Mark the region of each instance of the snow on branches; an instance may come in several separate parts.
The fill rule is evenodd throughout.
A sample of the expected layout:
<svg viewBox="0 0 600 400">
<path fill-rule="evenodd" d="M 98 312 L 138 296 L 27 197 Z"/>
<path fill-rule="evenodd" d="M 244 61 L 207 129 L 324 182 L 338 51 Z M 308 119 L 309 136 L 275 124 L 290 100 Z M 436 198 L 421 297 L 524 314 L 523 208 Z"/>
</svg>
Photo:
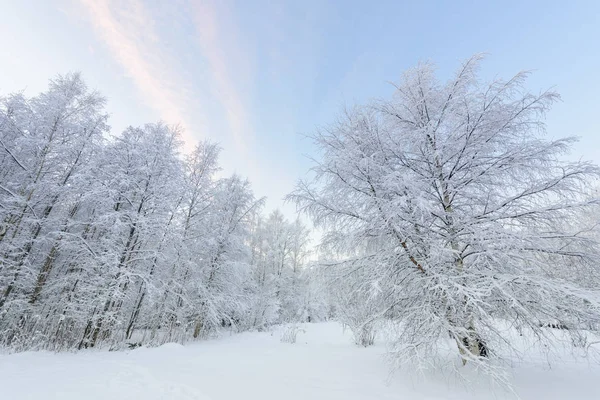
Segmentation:
<svg viewBox="0 0 600 400">
<path fill-rule="evenodd" d="M 0 345 L 15 351 L 31 349 L 61 350 L 103 346 L 117 348 L 209 337 L 224 329 L 252 329 L 280 322 L 294 322 L 319 317 L 305 305 L 311 303 L 303 295 L 310 282 L 304 270 L 308 242 L 306 228 L 300 223 L 290 223 L 281 216 L 259 229 L 263 200 L 255 198 L 248 181 L 237 176 L 217 177 L 220 147 L 210 142 L 200 142 L 188 156 L 180 155 L 180 130 L 160 123 L 128 128 L 118 136 L 110 137 L 103 97 L 87 88 L 79 74 L 68 74 L 51 81 L 48 91 L 29 99 L 19 93 L 0 98 Z M 260 238 L 260 249 L 253 245 Z"/>
<path fill-rule="evenodd" d="M 393 358 L 401 364 L 414 361 L 427 364 L 444 350 L 444 339 L 450 337 L 464 365 L 468 360 L 485 367 L 487 359 L 500 355 L 500 349 L 513 348 L 502 331 L 503 322 L 543 339 L 547 332 L 540 326 L 553 320 L 576 330 L 598 321 L 600 303 L 598 298 L 599 258 L 598 236 L 587 234 L 593 224 L 580 217 L 586 213 L 598 220 L 598 198 L 590 189 L 599 176 L 600 168 L 588 162 L 564 162 L 563 157 L 575 139 L 545 139 L 543 116 L 560 96 L 551 90 L 532 95 L 524 86 L 528 73 L 520 73 L 510 79 L 482 82 L 476 74 L 482 57 L 476 55 L 463 63 L 452 79 L 442 84 L 435 78 L 432 64 L 421 64 L 406 72 L 390 98 L 345 110 L 333 124 L 315 133 L 314 140 L 321 153 L 312 169 L 315 180 L 300 183 L 289 197 L 325 231 L 322 243 L 338 256 L 329 268 L 337 291 L 362 300 L 341 303 L 342 314 L 369 311 L 375 317 L 393 321 L 396 331 L 391 351 Z M 369 318 L 355 315 L 363 320 L 356 329 L 364 327 Z M 379 294 L 368 294 L 377 286 Z"/>
</svg>

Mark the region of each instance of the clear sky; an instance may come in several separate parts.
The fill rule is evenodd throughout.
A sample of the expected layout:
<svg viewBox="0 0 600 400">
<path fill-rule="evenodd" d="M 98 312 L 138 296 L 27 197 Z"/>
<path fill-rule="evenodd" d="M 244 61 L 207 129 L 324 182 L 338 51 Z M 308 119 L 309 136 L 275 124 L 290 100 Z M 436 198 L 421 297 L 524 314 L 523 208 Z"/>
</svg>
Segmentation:
<svg viewBox="0 0 600 400">
<path fill-rule="evenodd" d="M 441 79 L 448 78 L 462 60 L 477 52 L 489 53 L 481 71 L 485 78 L 508 77 L 523 69 L 535 71 L 528 84 L 534 91 L 554 87 L 563 95 L 563 102 L 555 106 L 547 121 L 551 137 L 574 135 L 582 137 L 571 157 L 600 161 L 600 1 L 411 1 L 239 0 L 0 0 L 0 94 L 21 90 L 32 96 L 45 88 L 48 78 L 71 71 L 81 71 L 89 86 L 100 90 L 109 100 L 108 108 L 114 133 L 120 132 L 124 127 L 162 120 L 184 126 L 186 146 L 190 149 L 200 137 L 221 142 L 224 173 L 237 172 L 250 178 L 257 196 L 269 196 L 268 208 L 282 207 L 289 216 L 294 208 L 280 201 L 309 167 L 310 142 L 301 136 L 330 121 L 344 104 L 360 103 L 375 97 L 389 96 L 393 90 L 387 82 L 397 80 L 404 70 L 422 60 L 433 60 L 438 66 Z"/>
</svg>

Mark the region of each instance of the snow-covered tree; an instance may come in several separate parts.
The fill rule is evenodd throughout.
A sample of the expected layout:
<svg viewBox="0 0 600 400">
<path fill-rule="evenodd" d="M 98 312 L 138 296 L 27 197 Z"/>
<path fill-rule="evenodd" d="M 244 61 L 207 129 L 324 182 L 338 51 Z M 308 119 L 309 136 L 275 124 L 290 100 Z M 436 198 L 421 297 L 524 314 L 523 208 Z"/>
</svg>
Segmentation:
<svg viewBox="0 0 600 400">
<path fill-rule="evenodd" d="M 164 249 L 171 226 L 182 183 L 181 166 L 178 157 L 179 140 L 177 131 L 161 124 L 149 124 L 141 128 L 129 128 L 108 147 L 105 156 L 113 161 L 104 168 L 104 185 L 108 190 L 111 206 L 103 216 L 110 221 L 109 231 L 104 233 L 111 242 L 105 250 L 106 263 L 102 266 L 109 279 L 100 296 L 103 303 L 94 314 L 94 326 L 91 332 L 91 345 L 95 343 L 100 335 L 106 338 L 113 334 L 112 328 L 106 329 L 107 324 L 119 327 L 119 335 L 130 337 L 149 288 L 165 254 Z"/>
<path fill-rule="evenodd" d="M 17 346 L 27 341 L 31 342 L 34 337 L 60 336 L 63 304 L 56 301 L 63 291 L 53 277 L 61 271 L 59 249 L 70 245 L 74 219 L 80 208 L 83 194 L 89 189 L 90 163 L 101 148 L 103 136 L 108 131 L 107 116 L 103 110 L 105 101 L 98 93 L 89 91 L 79 74 L 70 74 L 51 80 L 49 90 L 29 100 L 20 94 L 4 97 L 0 111 L 0 171 L 0 222 L 0 318 L 3 329 L 0 330 L 0 341 Z"/>
<path fill-rule="evenodd" d="M 472 361 L 486 367 L 488 357 L 499 356 L 503 346 L 512 348 L 500 329 L 501 319 L 544 340 L 546 333 L 539 323 L 553 317 L 575 328 L 578 322 L 597 318 L 599 310 L 598 288 L 579 284 L 571 271 L 598 277 L 598 242 L 582 234 L 578 227 L 558 224 L 597 204 L 599 199 L 589 191 L 590 181 L 598 178 L 599 167 L 585 162 L 566 162 L 563 157 L 575 139 L 545 139 L 543 117 L 559 96 L 550 90 L 533 95 L 523 87 L 528 73 L 520 73 L 509 80 L 481 81 L 476 74 L 481 60 L 479 55 L 464 62 L 454 77 L 444 84 L 436 80 L 432 64 L 421 64 L 405 73 L 392 98 L 349 109 L 334 124 L 313 136 L 322 153 L 313 168 L 314 182 L 301 182 L 290 196 L 326 233 L 322 241 L 344 257 L 336 268 L 337 276 L 346 276 L 357 296 L 379 290 L 381 314 L 396 321 L 397 337 L 391 351 L 398 363 L 433 360 L 449 334 L 463 362 Z"/>
<path fill-rule="evenodd" d="M 264 201 L 255 198 L 248 181 L 236 175 L 218 182 L 213 208 L 214 217 L 209 227 L 211 234 L 206 251 L 206 255 L 200 267 L 201 276 L 194 282 L 198 304 L 193 317 L 195 321 L 193 337 L 206 336 L 214 332 L 221 326 L 238 326 L 242 328 L 246 323 L 245 319 L 249 308 L 249 284 L 251 273 L 249 249 L 247 245 L 249 225 L 254 213 L 258 211 Z"/>
<path fill-rule="evenodd" d="M 170 258 L 167 262 L 167 268 L 160 277 L 160 290 L 162 294 L 156 310 L 150 311 L 153 315 L 151 324 L 153 330 L 152 339 L 160 343 L 164 341 L 185 340 L 188 328 L 184 322 L 190 317 L 196 304 L 191 298 L 193 291 L 193 283 L 197 276 L 197 264 L 203 262 L 206 258 L 206 244 L 212 235 L 210 223 L 211 219 L 211 208 L 215 200 L 216 180 L 215 176 L 219 169 L 218 164 L 219 147 L 215 144 L 201 141 L 187 158 L 184 166 L 185 170 L 180 197 L 176 202 L 178 211 Z M 163 335 L 156 336 L 159 327 L 163 327 Z"/>
<path fill-rule="evenodd" d="M 253 327 L 261 329 L 276 323 L 309 321 L 311 309 L 309 305 L 310 299 L 306 297 L 309 281 L 309 275 L 305 272 L 308 264 L 310 237 L 308 229 L 298 220 L 292 223 L 287 220 L 280 211 L 275 210 L 266 218 L 259 218 L 255 221 L 251 242 L 253 271 L 255 286 L 253 299 Z"/>
</svg>

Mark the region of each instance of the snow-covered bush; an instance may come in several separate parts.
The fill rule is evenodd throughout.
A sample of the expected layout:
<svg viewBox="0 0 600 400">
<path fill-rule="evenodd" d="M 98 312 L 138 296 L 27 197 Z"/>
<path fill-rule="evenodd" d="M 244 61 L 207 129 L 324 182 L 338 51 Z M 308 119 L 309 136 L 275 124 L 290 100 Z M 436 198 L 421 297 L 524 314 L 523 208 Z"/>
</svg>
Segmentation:
<svg viewBox="0 0 600 400">
<path fill-rule="evenodd" d="M 282 331 L 280 339 L 281 343 L 288 343 L 292 344 L 296 343 L 298 333 L 303 333 L 306 331 L 297 324 L 293 323 L 285 326 Z"/>
<path fill-rule="evenodd" d="M 356 293 L 342 293 L 337 293 L 338 319 L 343 326 L 349 328 L 353 335 L 355 344 L 360 346 L 367 347 L 374 344 L 379 315 L 377 303 L 374 299 L 361 296 Z"/>
</svg>

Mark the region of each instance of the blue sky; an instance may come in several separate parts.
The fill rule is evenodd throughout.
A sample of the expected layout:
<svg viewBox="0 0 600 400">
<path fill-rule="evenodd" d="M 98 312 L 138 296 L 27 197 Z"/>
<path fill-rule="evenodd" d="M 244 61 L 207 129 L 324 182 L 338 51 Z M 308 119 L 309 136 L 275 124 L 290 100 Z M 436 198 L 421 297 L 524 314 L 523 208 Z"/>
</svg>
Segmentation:
<svg viewBox="0 0 600 400">
<path fill-rule="evenodd" d="M 269 196 L 268 208 L 280 207 L 290 216 L 294 207 L 282 204 L 281 197 L 291 190 L 296 180 L 304 175 L 310 164 L 305 155 L 313 152 L 310 142 L 302 136 L 333 120 L 342 106 L 392 94 L 392 87 L 386 82 L 397 80 L 403 71 L 421 60 L 433 60 L 438 66 L 440 78 L 447 79 L 462 60 L 477 52 L 489 53 L 481 72 L 487 78 L 510 76 L 522 69 L 535 71 L 528 83 L 532 91 L 554 87 L 564 98 L 550 113 L 547 122 L 550 136 L 576 135 L 582 138 L 570 157 L 600 161 L 600 99 L 600 1 L 353 1 L 109 0 L 0 0 L 0 94 L 24 89 L 30 96 L 44 89 L 49 77 L 70 71 L 81 71 L 90 86 L 100 90 L 109 100 L 108 109 L 115 134 L 127 126 L 162 120 L 183 125 L 187 149 L 202 137 L 221 142 L 224 173 L 237 172 L 250 178 L 257 195 Z"/>
</svg>

